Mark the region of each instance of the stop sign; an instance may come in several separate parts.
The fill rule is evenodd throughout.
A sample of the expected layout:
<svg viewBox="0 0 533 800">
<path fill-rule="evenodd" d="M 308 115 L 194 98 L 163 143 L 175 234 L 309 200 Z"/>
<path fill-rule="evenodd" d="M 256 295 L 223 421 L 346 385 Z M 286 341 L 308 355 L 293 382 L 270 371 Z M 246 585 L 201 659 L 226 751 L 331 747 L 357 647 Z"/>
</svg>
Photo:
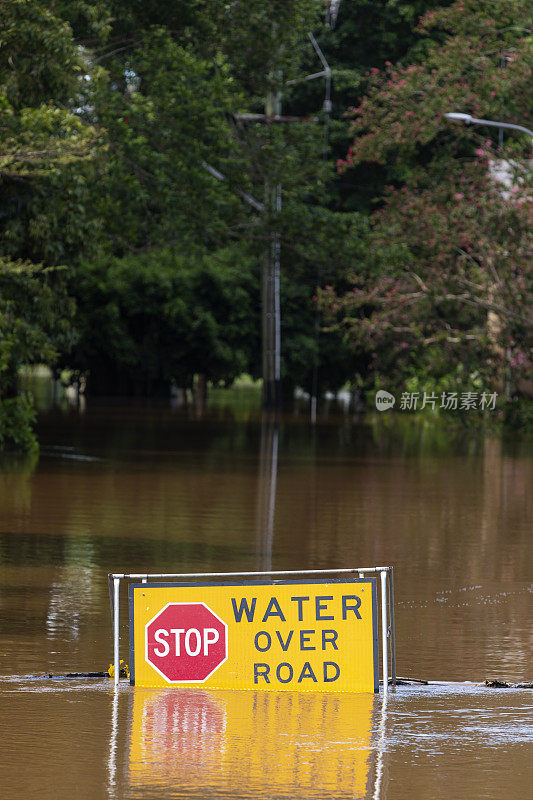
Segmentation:
<svg viewBox="0 0 533 800">
<path fill-rule="evenodd" d="M 145 625 L 145 657 L 147 662 L 170 683 L 187 682 L 203 682 L 219 668 L 227 659 L 227 625 L 204 603 L 196 602 L 186 603 L 169 603 Z"/>
</svg>

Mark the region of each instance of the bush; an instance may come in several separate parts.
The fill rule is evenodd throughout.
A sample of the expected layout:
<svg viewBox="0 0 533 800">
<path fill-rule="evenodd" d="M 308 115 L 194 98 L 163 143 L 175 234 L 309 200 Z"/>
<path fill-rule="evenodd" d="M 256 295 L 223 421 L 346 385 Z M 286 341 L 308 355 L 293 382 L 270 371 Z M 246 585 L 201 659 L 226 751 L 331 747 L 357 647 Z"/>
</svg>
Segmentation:
<svg viewBox="0 0 533 800">
<path fill-rule="evenodd" d="M 519 430 L 524 434 L 533 435 L 533 403 L 530 398 L 520 397 L 516 397 L 507 402 L 504 406 L 504 415 L 503 419 L 506 427 L 513 430 Z"/>
<path fill-rule="evenodd" d="M 36 416 L 31 397 L 27 395 L 21 395 L 17 397 L 0 400 L 0 450 L 13 451 L 27 453 L 36 453 L 38 449 L 37 439 L 32 427 L 35 421 Z"/>
</svg>

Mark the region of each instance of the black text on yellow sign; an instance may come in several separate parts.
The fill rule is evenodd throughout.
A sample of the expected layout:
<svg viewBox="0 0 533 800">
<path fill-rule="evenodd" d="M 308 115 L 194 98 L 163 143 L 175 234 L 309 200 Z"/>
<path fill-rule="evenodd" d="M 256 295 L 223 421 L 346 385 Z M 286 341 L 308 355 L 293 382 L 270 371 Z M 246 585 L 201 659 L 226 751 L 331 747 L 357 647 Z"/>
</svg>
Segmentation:
<svg viewBox="0 0 533 800">
<path fill-rule="evenodd" d="M 377 626 L 377 595 L 375 578 L 360 580 L 227 584 L 130 584 L 130 648 L 131 682 L 139 686 L 202 686 L 214 688 L 309 691 L 378 691 Z"/>
</svg>

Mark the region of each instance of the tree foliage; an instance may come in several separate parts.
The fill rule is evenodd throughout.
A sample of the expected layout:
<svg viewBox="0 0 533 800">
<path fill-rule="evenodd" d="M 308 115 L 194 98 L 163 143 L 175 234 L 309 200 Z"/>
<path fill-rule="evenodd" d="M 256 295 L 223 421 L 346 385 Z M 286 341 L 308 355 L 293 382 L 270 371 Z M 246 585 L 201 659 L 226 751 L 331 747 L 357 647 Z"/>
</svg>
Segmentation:
<svg viewBox="0 0 533 800">
<path fill-rule="evenodd" d="M 231 216 L 238 215 L 239 199 L 221 187 L 202 166 L 206 160 L 221 166 L 232 150 L 224 108 L 230 107 L 231 83 L 222 64 L 220 68 L 198 54 L 190 44 L 180 42 L 167 29 L 152 27 L 140 33 L 136 45 L 108 62 L 106 70 L 98 69 L 90 88 L 88 118 L 105 129 L 108 146 L 107 158 L 101 165 L 96 201 L 100 215 L 106 220 L 105 232 L 108 250 L 120 254 L 188 239 L 207 242 L 220 241 Z"/>
<path fill-rule="evenodd" d="M 502 388 L 510 379 L 515 390 L 526 378 L 532 355 L 531 347 L 530 196 L 530 176 L 523 162 L 528 142 L 513 137 L 502 151 L 497 151 L 490 130 L 473 132 L 455 128 L 443 117 L 445 111 L 464 111 L 487 119 L 524 120 L 524 96 L 532 70 L 527 56 L 529 37 L 519 25 L 526 6 L 518 0 L 481 3 L 459 0 L 450 7 L 426 14 L 417 26 L 422 36 L 438 34 L 439 41 L 431 44 L 422 63 L 396 67 L 389 63 L 383 73 L 376 70 L 369 93 L 352 112 L 353 145 L 338 166 L 340 172 L 366 161 L 383 162 L 395 182 L 387 190 L 383 207 L 373 214 L 372 254 L 364 268 L 353 272 L 351 290 L 343 295 L 330 288 L 321 295 L 332 326 L 341 326 L 356 349 L 367 352 L 370 375 L 382 382 L 396 385 L 424 369 L 427 379 L 444 380 L 461 365 L 465 382 L 480 374 Z M 506 166 L 507 188 L 497 179 Z M 502 53 L 507 63 L 502 69 Z"/>
<path fill-rule="evenodd" d="M 66 293 L 64 276 L 56 269 L 45 269 L 28 262 L 14 261 L 0 256 L 0 450 L 11 449 L 30 452 L 36 448 L 36 440 L 31 428 L 34 417 L 32 405 L 28 397 L 19 395 L 18 377 L 20 368 L 25 365 L 42 363 L 53 364 L 61 353 L 71 348 L 73 333 L 70 321 L 73 309 L 73 303 Z"/>
<path fill-rule="evenodd" d="M 52 363 L 59 353 L 68 349 L 71 343 L 72 332 L 68 319 L 73 310 L 73 303 L 67 296 L 64 278 L 57 269 L 48 269 L 26 262 L 15 262 L 0 257 L 0 399 L 16 396 L 18 370 L 23 364 Z"/>
<path fill-rule="evenodd" d="M 221 0 L 12 0 L 0 3 L 0 303 L 2 396 L 14 395 L 19 364 L 43 360 L 90 373 L 89 389 L 98 392 L 160 392 L 171 383 L 190 386 L 194 372 L 227 384 L 241 371 L 259 374 L 260 268 L 275 234 L 281 238 L 283 372 L 288 383 L 311 387 L 336 388 L 345 381 L 401 382 L 419 373 L 446 381 L 458 362 L 469 374 L 520 385 L 531 357 L 528 213 L 529 182 L 524 141 L 511 135 L 500 152 L 490 130 L 453 128 L 442 113 L 453 110 L 527 124 L 531 43 L 524 0 L 355 0 L 341 4 L 336 26 L 323 24 L 322 0 L 250 0 L 246 3 Z M 333 106 L 326 138 L 322 80 L 306 81 L 305 76 L 322 69 L 307 36 L 315 34 L 332 68 Z M 283 112 L 305 120 L 284 125 L 242 116 L 264 113 L 266 96 L 283 93 Z M 273 187 L 282 185 L 282 210 L 270 203 Z M 317 315 L 316 294 L 327 330 Z M 225 175 L 218 181 L 206 164 Z"/>
<path fill-rule="evenodd" d="M 207 254 L 193 251 L 185 253 L 170 249 L 161 249 L 146 255 L 129 255 L 122 258 L 104 257 L 81 265 L 77 273 L 78 301 L 76 324 L 80 334 L 80 342 L 73 365 L 81 371 L 87 371 L 93 392 L 104 394 L 168 395 L 169 386 L 192 387 L 194 374 L 201 372 L 213 383 L 229 383 L 247 369 L 259 351 L 257 316 L 259 279 L 251 258 L 234 247 Z"/>
<path fill-rule="evenodd" d="M 527 119 L 530 112 L 527 100 L 531 78 L 530 35 L 523 25 L 527 18 L 527 4 L 521 0 L 487 0 L 481 3 L 470 0 L 457 0 L 450 7 L 429 12 L 420 19 L 417 29 L 422 39 L 428 41 L 427 52 L 422 62 L 396 66 L 387 61 L 384 70 L 372 69 L 369 91 L 359 105 L 350 109 L 354 142 L 346 160 L 349 165 L 364 161 L 393 162 L 400 178 L 407 177 L 410 167 L 427 161 L 436 146 L 449 145 L 434 157 L 444 162 L 457 153 L 457 141 L 443 115 L 447 111 L 466 111 L 476 117 L 483 116 L 501 121 Z"/>
<path fill-rule="evenodd" d="M 116 14 L 106 41 L 92 47 L 94 69 L 87 91 L 84 119 L 105 131 L 107 146 L 106 159 L 98 161 L 99 184 L 94 196 L 99 218 L 105 220 L 103 250 L 131 265 L 130 255 L 143 257 L 157 275 L 160 248 L 174 248 L 176 266 L 191 252 L 209 259 L 229 246 L 240 266 L 245 286 L 249 258 L 253 258 L 256 282 L 274 230 L 281 236 L 282 269 L 287 287 L 282 296 L 284 373 L 290 381 L 307 381 L 316 362 L 331 363 L 331 352 L 319 356 L 313 302 L 318 274 L 329 274 L 342 264 L 346 267 L 357 243 L 342 237 L 357 225 L 347 214 L 337 216 L 321 204 L 327 168 L 321 158 L 323 131 L 316 123 L 277 125 L 241 121 L 240 112 L 263 112 L 266 91 L 282 89 L 285 81 L 299 72 L 308 30 L 316 24 L 320 3 L 301 0 L 279 3 L 227 4 L 213 0 L 209 2 L 170 3 L 163 17 L 155 6 L 125 4 L 125 14 Z M 83 275 L 91 269 L 87 260 L 71 287 L 79 305 L 80 343 L 71 359 L 80 366 L 91 325 L 82 323 L 84 314 L 91 320 Z M 187 338 L 189 351 L 181 355 L 189 363 L 193 352 L 198 356 L 194 371 L 211 374 L 207 349 Z M 283 185 L 283 211 L 278 215 L 265 200 L 266 186 Z M 133 386 L 137 364 L 130 359 L 105 372 L 110 376 L 128 367 L 131 377 L 120 386 Z M 234 367 L 256 374 L 259 360 L 256 346 L 245 364 L 239 357 Z M 260 307 L 255 301 L 246 305 L 252 316 L 242 324 L 259 329 Z M 190 383 L 191 366 L 185 371 L 169 364 L 167 372 Z M 242 200 L 242 192 L 253 196 L 265 209 L 259 213 Z M 205 168 L 205 162 L 223 173 L 227 181 L 220 183 Z M 92 362 L 89 390 L 96 389 L 96 365 Z M 194 336 L 201 338 L 201 326 L 195 326 Z M 299 313 L 291 311 L 298 297 Z"/>
<path fill-rule="evenodd" d="M 43 362 L 53 364 L 59 354 L 70 348 L 74 339 L 70 323 L 73 305 L 66 293 L 64 271 L 49 267 L 64 262 L 65 257 L 83 246 L 81 238 L 87 227 L 85 210 L 79 208 L 78 188 L 83 182 L 84 165 L 94 157 L 99 139 L 96 129 L 80 120 L 73 107 L 85 67 L 83 57 L 73 41 L 69 25 L 44 4 L 30 0 L 15 0 L 0 4 L 0 213 L 1 224 L 0 247 L 0 448 L 33 449 L 36 441 L 31 431 L 33 412 L 27 398 L 18 396 L 18 371 L 22 365 Z M 73 216 L 83 223 L 73 225 Z"/>
</svg>

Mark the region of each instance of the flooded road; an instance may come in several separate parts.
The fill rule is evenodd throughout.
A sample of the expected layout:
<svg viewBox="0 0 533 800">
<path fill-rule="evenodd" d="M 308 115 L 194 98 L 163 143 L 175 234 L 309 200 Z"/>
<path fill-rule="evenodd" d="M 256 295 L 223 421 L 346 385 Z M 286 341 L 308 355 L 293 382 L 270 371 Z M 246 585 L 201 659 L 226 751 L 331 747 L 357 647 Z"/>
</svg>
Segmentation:
<svg viewBox="0 0 533 800">
<path fill-rule="evenodd" d="M 452 432 L 383 419 L 365 423 L 332 414 L 313 429 L 305 415 L 284 420 L 278 429 L 261 428 L 252 408 L 216 406 L 202 421 L 186 411 L 134 407 L 90 407 L 84 414 L 51 412 L 40 418 L 41 455 L 37 461 L 3 460 L 0 478 L 0 755 L 2 795 L 11 798 L 305 798 L 384 798 L 391 800 L 531 798 L 533 691 L 513 689 L 490 690 L 469 684 L 397 688 L 384 706 L 380 696 L 147 690 L 123 685 L 116 696 L 107 680 L 67 681 L 30 679 L 26 676 L 107 669 L 112 657 L 107 572 L 186 572 L 270 569 L 323 569 L 390 564 L 395 565 L 397 674 L 449 682 L 497 678 L 516 682 L 532 678 L 533 547 L 533 444 L 465 430 Z M 121 603 L 122 657 L 127 658 L 127 603 Z"/>
</svg>

